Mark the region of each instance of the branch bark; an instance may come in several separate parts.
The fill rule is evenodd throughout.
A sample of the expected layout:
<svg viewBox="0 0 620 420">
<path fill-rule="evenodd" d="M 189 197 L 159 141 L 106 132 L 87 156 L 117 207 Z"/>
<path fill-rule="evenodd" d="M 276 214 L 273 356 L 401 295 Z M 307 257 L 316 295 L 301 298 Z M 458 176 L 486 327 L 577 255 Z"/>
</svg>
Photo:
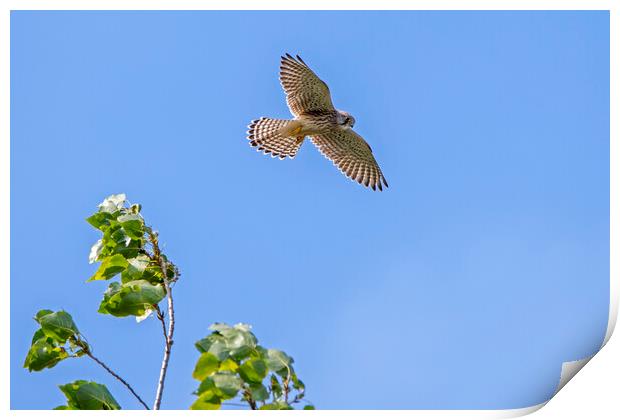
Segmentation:
<svg viewBox="0 0 620 420">
<path fill-rule="evenodd" d="M 252 411 L 253 410 L 257 410 L 258 408 L 256 402 L 252 397 L 251 395 L 251 391 L 246 387 L 244 387 L 244 389 L 243 393 L 245 397 L 246 402 L 248 403 Z"/>
<path fill-rule="evenodd" d="M 165 347 L 158 384 L 153 410 L 159 410 L 163 394 L 164 384 L 169 362 L 173 340 L 175 321 L 174 306 L 171 287 L 167 274 L 167 264 L 161 255 L 156 238 L 153 242 L 155 256 L 157 259 L 163 274 L 163 285 L 166 292 L 168 307 L 169 322 L 167 332 L 165 335 Z M 165 324 L 162 316 L 160 319 L 165 331 Z M 172 280 L 175 281 L 176 277 Z"/>
<path fill-rule="evenodd" d="M 124 385 L 145 408 L 145 409 L 149 410 L 148 406 L 127 382 L 103 362 L 96 357 L 89 350 L 84 353 L 101 366 L 109 373 Z"/>
</svg>

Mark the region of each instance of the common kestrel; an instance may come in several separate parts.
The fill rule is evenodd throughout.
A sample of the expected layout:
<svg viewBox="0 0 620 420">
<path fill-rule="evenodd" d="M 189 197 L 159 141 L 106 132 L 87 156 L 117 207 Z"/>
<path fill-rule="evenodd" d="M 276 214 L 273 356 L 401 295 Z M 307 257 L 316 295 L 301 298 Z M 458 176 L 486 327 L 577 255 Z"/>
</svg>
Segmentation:
<svg viewBox="0 0 620 420">
<path fill-rule="evenodd" d="M 285 92 L 288 107 L 295 118 L 291 120 L 277 119 L 263 117 L 250 123 L 248 134 L 250 145 L 267 154 L 282 159 L 286 157 L 294 158 L 307 135 L 323 155 L 329 159 L 348 177 L 367 187 L 382 190 L 383 186 L 388 187 L 386 180 L 373 155 L 370 147 L 362 137 L 352 130 L 356 120 L 349 113 L 335 109 L 331 100 L 329 88 L 308 66 L 298 55 L 294 58 L 288 53 L 281 58 L 280 81 Z"/>
</svg>

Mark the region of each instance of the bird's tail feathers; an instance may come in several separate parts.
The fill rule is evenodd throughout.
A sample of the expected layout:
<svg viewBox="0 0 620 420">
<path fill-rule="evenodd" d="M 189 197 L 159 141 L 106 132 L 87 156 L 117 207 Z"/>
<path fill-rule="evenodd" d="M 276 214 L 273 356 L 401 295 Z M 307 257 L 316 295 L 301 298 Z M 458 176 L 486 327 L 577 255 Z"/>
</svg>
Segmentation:
<svg viewBox="0 0 620 420">
<path fill-rule="evenodd" d="M 282 159 L 286 157 L 294 158 L 304 140 L 304 136 L 296 136 L 294 131 L 299 131 L 302 124 L 294 120 L 286 120 L 261 117 L 260 119 L 252 121 L 249 126 L 248 137 L 251 146 L 264 153 Z"/>
</svg>

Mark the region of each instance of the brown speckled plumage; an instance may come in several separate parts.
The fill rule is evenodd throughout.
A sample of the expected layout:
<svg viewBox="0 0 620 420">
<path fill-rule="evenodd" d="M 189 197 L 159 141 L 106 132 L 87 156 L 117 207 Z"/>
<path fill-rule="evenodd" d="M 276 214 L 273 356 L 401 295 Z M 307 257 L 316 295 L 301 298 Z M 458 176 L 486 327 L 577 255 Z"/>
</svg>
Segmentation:
<svg viewBox="0 0 620 420">
<path fill-rule="evenodd" d="M 273 157 L 286 158 L 294 158 L 305 137 L 309 136 L 321 153 L 330 160 L 348 177 L 367 187 L 381 190 L 388 185 L 374 157 L 371 149 L 364 139 L 351 128 L 355 121 L 351 115 L 335 109 L 331 100 L 329 88 L 306 64 L 299 56 L 293 57 L 287 54 L 281 58 L 280 81 L 285 92 L 288 106 L 295 119 L 291 120 L 273 119 L 265 117 L 252 121 L 249 126 L 248 137 L 251 146 Z"/>
</svg>

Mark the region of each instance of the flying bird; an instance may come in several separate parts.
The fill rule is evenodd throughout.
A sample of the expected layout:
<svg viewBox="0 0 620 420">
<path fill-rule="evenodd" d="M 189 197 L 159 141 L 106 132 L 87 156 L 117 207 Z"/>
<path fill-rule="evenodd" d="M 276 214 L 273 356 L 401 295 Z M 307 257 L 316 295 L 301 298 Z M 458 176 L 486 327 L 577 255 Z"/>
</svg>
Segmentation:
<svg viewBox="0 0 620 420">
<path fill-rule="evenodd" d="M 249 124 L 248 138 L 250 145 L 267 154 L 282 159 L 295 157 L 307 135 L 323 155 L 334 163 L 343 174 L 366 187 L 383 191 L 383 186 L 388 187 L 386 180 L 373 155 L 370 147 L 363 138 L 352 129 L 355 123 L 353 116 L 346 112 L 335 109 L 330 96 L 329 87 L 309 67 L 299 56 L 293 57 L 288 53 L 281 58 L 280 75 L 280 82 L 285 92 L 288 106 L 295 119 L 289 120 L 263 117 Z"/>
</svg>

